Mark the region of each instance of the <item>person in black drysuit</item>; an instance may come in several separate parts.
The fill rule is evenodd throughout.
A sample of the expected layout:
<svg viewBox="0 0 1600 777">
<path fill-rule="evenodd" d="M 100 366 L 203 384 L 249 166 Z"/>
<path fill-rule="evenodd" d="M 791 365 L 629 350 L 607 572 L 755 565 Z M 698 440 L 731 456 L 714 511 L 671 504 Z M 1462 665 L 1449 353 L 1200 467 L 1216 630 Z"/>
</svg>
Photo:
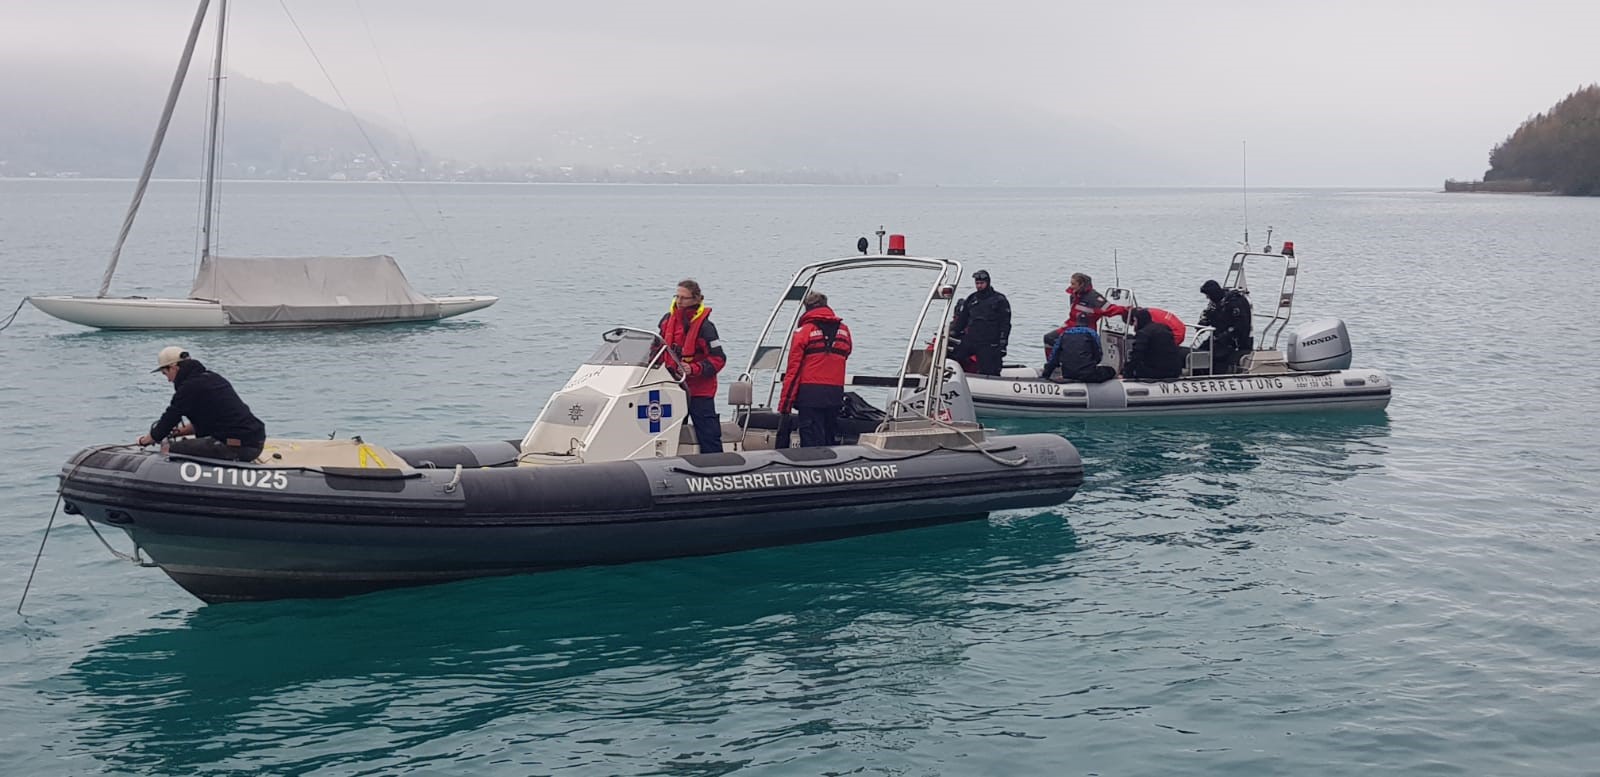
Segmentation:
<svg viewBox="0 0 1600 777">
<path fill-rule="evenodd" d="M 207 369 L 180 347 L 170 346 L 160 352 L 156 372 L 161 372 L 174 386 L 174 394 L 167 409 L 146 435 L 141 435 L 136 442 L 140 446 L 155 444 L 171 436 L 196 435 L 193 439 L 174 440 L 167 447 L 167 452 L 190 456 L 251 462 L 261 454 L 266 438 L 264 423 L 254 415 L 225 378 Z M 180 423 L 187 417 L 190 423 Z"/>
<path fill-rule="evenodd" d="M 1236 372 L 1241 358 L 1253 350 L 1252 325 L 1252 307 L 1246 292 L 1239 289 L 1224 290 L 1216 280 L 1207 280 L 1200 289 L 1210 302 L 1198 321 L 1201 326 L 1210 326 L 1214 330 L 1211 341 L 1213 374 L 1222 374 Z"/>
<path fill-rule="evenodd" d="M 1131 313 L 1135 329 L 1123 373 L 1126 378 L 1144 380 L 1163 380 L 1181 377 L 1185 360 L 1183 349 L 1177 345 L 1174 334 L 1166 324 L 1154 321 L 1148 309 L 1134 308 Z"/>
<path fill-rule="evenodd" d="M 1069 382 L 1100 383 L 1115 378 L 1116 372 L 1112 366 L 1101 364 L 1103 351 L 1099 337 L 1095 330 L 1082 326 L 1066 329 L 1052 346 L 1051 358 L 1044 368 L 1041 377 L 1056 382 Z M 1058 368 L 1061 372 L 1060 380 L 1051 376 Z"/>
<path fill-rule="evenodd" d="M 993 288 L 988 271 L 980 270 L 973 275 L 976 290 L 965 299 L 951 326 L 951 336 L 961 341 L 950 357 L 964 366 L 968 357 L 977 356 L 977 373 L 988 375 L 999 375 L 1007 349 L 1011 327 L 1011 310 L 1007 297 Z"/>
</svg>

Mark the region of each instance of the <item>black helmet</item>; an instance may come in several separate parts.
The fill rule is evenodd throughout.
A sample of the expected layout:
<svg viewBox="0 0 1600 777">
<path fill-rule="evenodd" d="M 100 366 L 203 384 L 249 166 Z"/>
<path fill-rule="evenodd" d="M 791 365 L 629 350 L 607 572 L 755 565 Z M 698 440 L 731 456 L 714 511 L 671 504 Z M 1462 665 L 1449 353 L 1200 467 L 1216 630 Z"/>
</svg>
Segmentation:
<svg viewBox="0 0 1600 777">
<path fill-rule="evenodd" d="M 1208 297 L 1213 297 L 1221 295 L 1223 291 L 1221 285 L 1214 279 L 1205 282 L 1199 290 Z"/>
<path fill-rule="evenodd" d="M 972 276 L 975 281 L 989 282 L 991 280 L 990 275 L 986 270 L 978 270 Z"/>
</svg>

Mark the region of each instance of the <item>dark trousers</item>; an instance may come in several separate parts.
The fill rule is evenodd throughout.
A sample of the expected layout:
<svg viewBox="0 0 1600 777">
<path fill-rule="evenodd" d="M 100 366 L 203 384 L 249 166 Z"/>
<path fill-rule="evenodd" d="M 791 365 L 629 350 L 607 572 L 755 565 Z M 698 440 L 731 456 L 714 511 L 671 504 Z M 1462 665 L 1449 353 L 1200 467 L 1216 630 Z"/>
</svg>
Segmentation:
<svg viewBox="0 0 1600 777">
<path fill-rule="evenodd" d="M 1228 374 L 1237 372 L 1239 361 L 1246 351 L 1241 349 L 1228 347 L 1219 342 L 1213 349 L 1213 374 Z"/>
<path fill-rule="evenodd" d="M 977 373 L 987 375 L 999 375 L 1001 371 L 1003 356 L 998 344 L 976 342 L 971 340 L 963 340 L 954 350 L 950 356 L 965 368 L 966 360 L 975 354 L 977 358 Z"/>
<path fill-rule="evenodd" d="M 1102 383 L 1114 379 L 1117 375 L 1115 368 L 1108 365 L 1100 364 L 1089 367 L 1078 369 L 1071 373 L 1063 371 L 1063 377 L 1069 380 L 1086 383 Z"/>
<path fill-rule="evenodd" d="M 1054 347 L 1065 330 L 1062 329 L 1047 331 L 1043 336 L 1043 341 L 1045 348 L 1045 358 L 1048 360 L 1054 351 Z"/>
<path fill-rule="evenodd" d="M 811 407 L 801 406 L 797 408 L 797 426 L 800 438 L 800 447 L 818 447 L 838 444 L 838 436 L 837 432 L 839 407 Z"/>
<path fill-rule="evenodd" d="M 261 454 L 263 447 L 259 444 L 228 445 L 225 441 L 210 437 L 198 437 L 175 440 L 168 445 L 168 453 L 197 457 L 248 462 L 254 460 Z"/>
<path fill-rule="evenodd" d="M 1243 338 L 1216 337 L 1210 341 L 1212 356 L 1212 374 L 1226 374 L 1238 372 L 1240 359 L 1253 350 L 1253 337 L 1247 336 Z M 1197 343 L 1196 349 L 1203 349 L 1207 342 Z"/>
<path fill-rule="evenodd" d="M 688 415 L 694 429 L 700 453 L 723 453 L 720 418 L 717 411 L 714 397 L 690 397 L 688 405 Z"/>
<path fill-rule="evenodd" d="M 1067 380 L 1088 383 L 1099 383 L 1108 381 L 1116 377 L 1117 373 L 1115 368 L 1105 364 L 1082 365 L 1075 366 L 1070 369 L 1063 362 L 1064 351 L 1057 351 L 1047 363 L 1042 371 L 1041 378 L 1048 379 L 1059 369 L 1063 378 Z"/>
</svg>

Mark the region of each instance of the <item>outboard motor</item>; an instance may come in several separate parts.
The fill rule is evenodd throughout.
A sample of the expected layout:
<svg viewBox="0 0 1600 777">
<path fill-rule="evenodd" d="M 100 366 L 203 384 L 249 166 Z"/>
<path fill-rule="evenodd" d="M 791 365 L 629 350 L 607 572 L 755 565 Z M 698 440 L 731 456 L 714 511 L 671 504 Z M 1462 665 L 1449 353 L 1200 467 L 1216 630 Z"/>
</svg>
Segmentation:
<svg viewBox="0 0 1600 777">
<path fill-rule="evenodd" d="M 977 416 L 965 375 L 959 364 L 953 360 L 946 359 L 943 379 L 942 396 L 943 411 L 940 415 L 940 420 L 948 422 L 967 423 L 977 423 Z M 916 412 L 926 412 L 927 388 L 921 389 L 908 389 L 902 402 L 905 407 Z"/>
<path fill-rule="evenodd" d="M 1352 362 L 1352 348 L 1345 322 L 1336 318 L 1323 318 L 1302 325 L 1296 328 L 1294 337 L 1288 343 L 1286 361 L 1289 368 L 1298 371 L 1348 370 Z"/>
</svg>

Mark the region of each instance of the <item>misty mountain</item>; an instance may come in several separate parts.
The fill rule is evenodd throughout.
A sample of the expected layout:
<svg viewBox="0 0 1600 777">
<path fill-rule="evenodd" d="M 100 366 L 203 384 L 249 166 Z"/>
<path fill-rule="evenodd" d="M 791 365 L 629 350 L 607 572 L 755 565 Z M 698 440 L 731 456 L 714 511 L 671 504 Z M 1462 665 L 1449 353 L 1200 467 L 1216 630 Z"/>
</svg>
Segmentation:
<svg viewBox="0 0 1600 777">
<path fill-rule="evenodd" d="M 142 167 L 167 93 L 172 71 L 152 64 L 120 63 L 116 66 L 78 61 L 9 61 L 0 56 L 0 70 L 19 77 L 0 79 L 0 106 L 4 106 L 6 119 L 0 123 L 0 173 L 10 175 L 76 173 L 86 176 L 135 177 Z M 226 80 L 223 134 L 223 176 L 233 177 L 289 178 L 296 172 L 325 178 L 330 170 L 351 166 L 375 168 L 368 145 L 348 114 L 287 84 L 270 84 L 232 73 Z M 207 79 L 206 64 L 195 58 L 155 172 L 158 177 L 196 177 L 201 174 Z M 409 159 L 413 155 L 392 131 L 365 121 L 366 132 L 386 160 Z"/>
<path fill-rule="evenodd" d="M 817 169 L 870 174 L 893 172 L 909 183 L 1056 185 L 1156 185 L 1194 176 L 1171 156 L 1126 140 L 1122 132 L 1102 122 L 1058 115 L 977 97 L 869 98 L 853 95 L 785 95 L 780 98 L 744 95 L 717 101 L 662 100 L 578 109 L 521 110 L 439 131 L 436 149 L 469 148 L 485 163 L 529 165 L 568 164 L 619 164 L 640 169 L 748 168 L 762 170 Z"/>
<path fill-rule="evenodd" d="M 614 180 L 655 180 L 647 173 L 673 171 L 823 172 L 849 180 L 898 180 L 909 183 L 1044 185 L 1159 185 L 1198 176 L 1163 152 L 1139 145 L 1105 122 L 1001 102 L 984 96 L 903 93 L 881 99 L 862 90 L 850 93 L 733 95 L 717 100 L 657 99 L 595 103 L 578 108 L 516 107 L 487 118 L 463 114 L 454 124 L 435 124 L 425 136 L 435 156 L 451 158 L 450 174 L 476 166 L 501 168 L 501 180 L 552 179 L 533 174 L 571 166 L 620 171 Z M 0 175 L 75 173 L 86 176 L 133 177 L 141 170 L 172 72 L 156 63 L 12 60 L 0 52 L 0 69 L 21 77 L 1 79 Z M 237 178 L 292 178 L 363 177 L 378 168 L 349 114 L 288 84 L 270 84 L 234 73 L 227 78 L 222 176 Z M 194 61 L 156 172 L 161 177 L 197 177 L 201 172 L 206 79 L 205 63 Z M 384 160 L 409 167 L 418 162 L 410 143 L 374 121 L 363 124 Z M 436 168 L 424 150 L 421 164 Z"/>
</svg>

